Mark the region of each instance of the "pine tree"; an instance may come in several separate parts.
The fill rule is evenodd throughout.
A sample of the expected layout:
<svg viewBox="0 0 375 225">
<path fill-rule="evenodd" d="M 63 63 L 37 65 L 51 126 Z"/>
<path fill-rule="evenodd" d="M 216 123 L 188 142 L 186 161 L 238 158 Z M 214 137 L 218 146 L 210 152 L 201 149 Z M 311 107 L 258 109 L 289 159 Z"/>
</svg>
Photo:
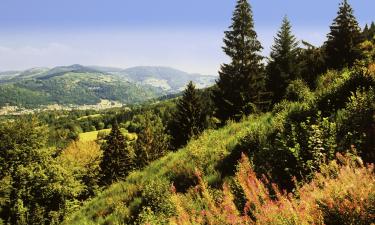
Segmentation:
<svg viewBox="0 0 375 225">
<path fill-rule="evenodd" d="M 370 27 L 368 31 L 368 40 L 372 41 L 375 40 L 375 23 L 373 22 L 372 22 Z"/>
<path fill-rule="evenodd" d="M 368 40 L 369 36 L 369 29 L 367 24 L 366 24 L 362 32 L 363 39 L 364 39 Z"/>
<path fill-rule="evenodd" d="M 102 183 L 107 185 L 125 177 L 133 169 L 133 165 L 134 153 L 132 147 L 128 145 L 126 140 L 124 136 L 121 132 L 116 122 L 112 125 L 112 129 L 110 133 L 105 139 L 106 142 L 102 145 L 103 154 L 103 158 L 100 164 L 100 166 L 102 173 Z"/>
<path fill-rule="evenodd" d="M 228 119 L 239 119 L 244 115 L 250 114 L 260 104 L 260 95 L 263 90 L 265 85 L 264 80 L 264 70 L 262 62 L 263 57 L 260 54 L 262 47 L 260 43 L 257 39 L 257 35 L 254 29 L 254 23 L 251 8 L 247 0 L 238 0 L 232 19 L 232 24 L 225 33 L 224 44 L 223 50 L 231 59 L 230 64 L 223 64 L 219 73 L 219 78 L 217 82 L 217 87 L 214 93 L 213 99 L 217 109 L 215 114 L 220 120 L 224 121 Z"/>
<path fill-rule="evenodd" d="M 204 130 L 205 126 L 205 121 L 206 117 L 205 113 L 203 109 L 204 107 L 201 99 L 197 89 L 195 89 L 193 82 L 189 82 L 185 90 L 181 99 L 177 103 L 177 110 L 173 115 L 172 130 L 171 130 L 173 145 L 176 149 L 177 148 L 184 145 L 192 138 L 200 134 Z"/>
<path fill-rule="evenodd" d="M 163 156 L 167 152 L 169 145 L 170 137 L 166 133 L 165 128 L 159 116 L 154 115 L 150 112 L 146 112 L 141 119 L 140 132 L 138 133 L 138 137 L 135 145 L 136 163 L 137 168 L 143 168 L 151 162 Z"/>
<path fill-rule="evenodd" d="M 282 22 L 281 28 L 277 35 L 274 39 L 274 44 L 271 48 L 270 60 L 267 66 L 267 76 L 268 74 L 267 85 L 268 89 L 273 95 L 273 103 L 279 102 L 285 94 L 285 91 L 289 83 L 297 78 L 299 71 L 297 60 L 298 58 L 298 43 L 295 37 L 291 32 L 291 25 L 287 17 L 285 16 Z"/>
<path fill-rule="evenodd" d="M 337 69 L 342 68 L 346 66 L 352 66 L 356 59 L 360 58 L 360 53 L 358 49 L 358 45 L 361 41 L 361 31 L 357 21 L 353 13 L 353 9 L 346 0 L 344 0 L 340 5 L 337 17 L 335 18 L 333 23 L 330 27 L 330 33 L 327 35 L 328 39 L 325 44 L 326 52 L 326 56 L 327 64 L 328 68 Z"/>
</svg>

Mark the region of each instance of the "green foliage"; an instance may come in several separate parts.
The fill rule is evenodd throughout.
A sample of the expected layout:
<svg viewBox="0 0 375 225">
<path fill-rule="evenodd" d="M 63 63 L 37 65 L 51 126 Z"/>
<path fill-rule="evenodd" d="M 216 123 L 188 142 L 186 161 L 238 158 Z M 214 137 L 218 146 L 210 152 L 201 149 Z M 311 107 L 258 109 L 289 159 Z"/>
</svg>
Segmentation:
<svg viewBox="0 0 375 225">
<path fill-rule="evenodd" d="M 290 83 L 286 89 L 285 98 L 286 100 L 290 101 L 294 101 L 305 102 L 312 101 L 314 96 L 312 92 L 311 92 L 309 88 L 303 80 L 299 79 L 298 79 L 291 82 Z"/>
<path fill-rule="evenodd" d="M 159 158 L 167 153 L 169 146 L 170 137 L 166 132 L 165 128 L 161 121 L 160 117 L 159 117 L 148 112 L 144 114 L 141 118 L 140 132 L 138 133 L 138 137 L 135 144 L 136 164 L 137 168 L 143 168 L 151 162 Z"/>
<path fill-rule="evenodd" d="M 42 105 L 55 104 L 60 104 L 64 105 L 71 104 L 81 105 L 88 104 L 98 104 L 102 99 L 106 99 L 126 103 L 133 103 L 142 102 L 157 96 L 161 94 L 156 89 L 127 82 L 114 76 L 90 72 L 91 73 L 67 72 L 58 75 L 44 78 L 35 77 L 16 80 L 0 85 L 0 106 L 7 104 L 21 106 L 30 108 Z"/>
<path fill-rule="evenodd" d="M 87 142 L 78 141 L 70 143 L 67 148 L 63 150 L 57 159 L 63 168 L 68 168 L 71 172 L 74 178 L 80 181 L 84 186 L 84 190 L 80 194 L 79 199 L 86 199 L 89 197 L 94 196 L 98 188 L 99 181 L 100 175 L 100 164 L 102 157 L 103 153 L 100 149 L 100 147 L 95 141 Z"/>
<path fill-rule="evenodd" d="M 337 119 L 339 125 L 338 130 L 338 138 L 340 141 L 341 148 L 346 149 L 356 148 L 360 156 L 367 162 L 375 162 L 375 142 L 374 138 L 375 134 L 375 92 L 373 88 L 368 91 L 364 91 L 362 88 L 353 93 L 344 109 L 338 112 Z"/>
<path fill-rule="evenodd" d="M 327 64 L 328 68 L 336 69 L 340 69 L 346 66 L 350 67 L 354 65 L 355 60 L 360 59 L 360 53 L 357 45 L 361 42 L 361 31 L 357 21 L 353 13 L 353 9 L 346 0 L 343 0 L 339 8 L 338 14 L 330 28 L 330 32 L 328 35 L 328 39 L 325 44 L 325 51 Z"/>
<path fill-rule="evenodd" d="M 298 57 L 298 61 L 300 69 L 300 71 L 299 78 L 304 80 L 306 82 L 310 89 L 315 89 L 317 85 L 317 80 L 318 76 L 324 72 L 326 67 L 325 62 L 324 48 L 320 47 L 316 47 L 302 40 L 302 44 L 306 47 L 300 49 Z"/>
<path fill-rule="evenodd" d="M 203 102 L 198 92 L 195 88 L 194 83 L 190 82 L 184 92 L 182 97 L 178 101 L 176 106 L 176 110 L 172 117 L 174 118 L 171 124 L 172 143 L 175 149 L 186 144 L 190 139 L 195 137 L 201 133 L 204 129 L 206 125 L 206 114 L 205 114 Z"/>
<path fill-rule="evenodd" d="M 100 165 L 102 176 L 101 183 L 108 185 L 114 182 L 125 178 L 130 171 L 134 168 L 134 157 L 135 157 L 133 148 L 127 142 L 125 138 L 119 129 L 116 122 L 112 127 L 110 134 L 105 138 L 105 142 L 103 143 L 101 148 L 103 152 L 103 157 Z"/>
<path fill-rule="evenodd" d="M 366 24 L 362 32 L 363 39 L 371 41 L 374 40 L 375 32 L 375 24 L 373 21 L 369 27 L 368 24 Z"/>
<path fill-rule="evenodd" d="M 0 135 L 1 147 L 0 151 L 1 171 L 0 183 L 7 185 L 1 191 L 7 201 L 1 203 L 1 217 L 6 223 L 15 224 L 57 224 L 69 210 L 74 200 L 82 190 L 82 185 L 72 176 L 71 171 L 64 168 L 52 157 L 55 152 L 45 148 L 47 140 L 47 129 L 43 126 L 34 118 L 20 118 L 19 120 L 3 124 L 0 128 Z"/>
<path fill-rule="evenodd" d="M 268 114 L 261 117 L 252 117 L 243 121 L 242 123 L 231 123 L 219 130 L 210 130 L 203 133 L 198 139 L 190 141 L 188 145 L 177 152 L 172 152 L 158 160 L 153 162 L 142 170 L 133 172 L 127 177 L 125 181 L 113 184 L 106 190 L 83 206 L 81 210 L 74 213 L 68 216 L 64 224 L 95 224 L 118 223 L 126 223 L 130 224 L 137 219 L 139 212 L 142 212 L 142 217 L 147 221 L 152 221 L 159 222 L 164 220 L 163 216 L 158 217 L 160 210 L 167 212 L 170 208 L 153 201 L 152 205 L 148 206 L 148 202 L 144 201 L 142 196 L 154 196 L 146 198 L 155 199 L 160 199 L 161 203 L 170 199 L 162 197 L 171 195 L 170 188 L 176 177 L 180 177 L 184 174 L 185 177 L 191 177 L 196 168 L 205 173 L 204 179 L 211 177 L 221 177 L 215 165 L 227 156 L 244 136 L 256 126 L 255 124 L 268 123 L 270 116 Z M 194 183 L 186 189 L 194 187 Z M 155 210 L 151 212 L 147 208 Z M 152 193 L 144 193 L 146 191 Z M 154 189 L 152 185 L 155 184 Z"/>
<path fill-rule="evenodd" d="M 267 86 L 268 90 L 272 92 L 273 96 L 273 103 L 277 103 L 284 97 L 288 84 L 292 81 L 296 79 L 299 72 L 299 64 L 297 63 L 298 51 L 298 43 L 295 37 L 291 31 L 291 25 L 287 17 L 284 17 L 280 30 L 274 40 L 274 44 L 271 48 L 271 50 L 269 62 L 266 68 L 267 72 Z"/>
<path fill-rule="evenodd" d="M 333 71 L 329 72 L 322 77 L 319 82 L 320 84 L 317 91 L 317 99 L 315 103 L 317 108 L 319 108 L 325 116 L 330 116 L 334 112 L 345 107 L 347 101 L 350 96 L 359 88 L 363 88 L 367 90 L 371 87 L 375 86 L 375 74 L 371 72 L 364 68 L 356 67 L 350 71 L 345 69 L 342 73 Z"/>
<path fill-rule="evenodd" d="M 230 57 L 231 61 L 229 64 L 223 64 L 219 72 L 219 79 L 217 82 L 217 87 L 214 91 L 213 99 L 217 108 L 216 117 L 224 122 L 229 119 L 241 119 L 243 115 L 248 115 L 256 110 L 261 102 L 261 92 L 264 91 L 265 79 L 262 62 L 262 57 L 260 54 L 262 47 L 260 43 L 257 39 L 257 35 L 254 29 L 254 25 L 253 18 L 250 6 L 247 0 L 238 0 L 235 10 L 233 14 L 232 23 L 230 30 L 225 32 L 225 37 L 224 39 L 225 47 L 223 47 L 224 52 Z"/>
</svg>

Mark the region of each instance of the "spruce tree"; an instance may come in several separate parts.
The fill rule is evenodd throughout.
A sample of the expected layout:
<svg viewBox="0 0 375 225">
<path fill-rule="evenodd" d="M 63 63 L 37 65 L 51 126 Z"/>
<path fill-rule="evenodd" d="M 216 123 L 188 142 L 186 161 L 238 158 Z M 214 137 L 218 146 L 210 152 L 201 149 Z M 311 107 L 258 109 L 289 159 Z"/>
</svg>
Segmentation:
<svg viewBox="0 0 375 225">
<path fill-rule="evenodd" d="M 325 44 L 326 54 L 326 59 L 328 68 L 336 69 L 340 69 L 346 66 L 350 67 L 354 64 L 355 60 L 360 57 L 360 52 L 358 49 L 358 45 L 361 41 L 361 31 L 357 21 L 353 13 L 353 9 L 346 0 L 344 0 L 340 5 L 337 17 L 335 18 L 333 23 L 330 27 L 330 33 L 327 35 L 328 39 Z"/>
<path fill-rule="evenodd" d="M 370 27 L 368 31 L 368 40 L 373 41 L 375 38 L 375 23 L 373 22 L 372 22 Z"/>
<path fill-rule="evenodd" d="M 134 155 L 132 147 L 128 145 L 126 139 L 120 130 L 116 122 L 112 125 L 112 129 L 109 135 L 105 139 L 105 143 L 102 144 L 103 156 L 100 166 L 102 174 L 102 183 L 107 185 L 112 183 L 118 180 L 126 177 L 129 172 L 133 169 L 133 163 Z"/>
<path fill-rule="evenodd" d="M 141 118 L 141 122 L 137 140 L 136 139 L 135 147 L 136 161 L 135 161 L 137 168 L 143 168 L 151 162 L 163 156 L 167 151 L 169 147 L 170 136 L 166 134 L 165 128 L 159 116 L 154 115 L 150 112 L 146 112 Z"/>
<path fill-rule="evenodd" d="M 266 69 L 267 69 L 267 87 L 269 91 L 273 94 L 272 100 L 273 104 L 279 102 L 285 94 L 286 89 L 289 83 L 297 78 L 299 71 L 297 60 L 298 58 L 298 43 L 295 37 L 291 31 L 291 25 L 287 17 L 285 16 L 282 22 L 281 28 L 277 35 L 274 39 L 274 43 L 271 48 L 270 59 Z"/>
<path fill-rule="evenodd" d="M 171 130 L 173 146 L 177 148 L 186 144 L 191 138 L 200 134 L 204 130 L 205 126 L 205 122 L 206 116 L 204 112 L 202 101 L 198 92 L 193 83 L 190 81 L 185 90 L 181 99 L 177 103 L 176 111 L 173 115 L 172 130 Z"/>
<path fill-rule="evenodd" d="M 262 62 L 263 57 L 259 54 L 262 48 L 261 44 L 257 39 L 257 35 L 254 29 L 254 23 L 251 8 L 247 0 L 238 0 L 232 19 L 232 24 L 225 33 L 224 44 L 223 51 L 230 57 L 231 62 L 227 64 L 223 64 L 219 72 L 219 78 L 217 82 L 217 87 L 214 92 L 213 99 L 217 109 L 215 115 L 223 122 L 228 119 L 239 119 L 244 115 L 250 114 L 260 104 L 260 95 L 263 90 L 265 85 L 264 80 L 264 70 Z"/>
<path fill-rule="evenodd" d="M 369 36 L 369 29 L 367 24 L 366 24 L 362 32 L 363 39 L 364 39 L 368 40 Z"/>
</svg>

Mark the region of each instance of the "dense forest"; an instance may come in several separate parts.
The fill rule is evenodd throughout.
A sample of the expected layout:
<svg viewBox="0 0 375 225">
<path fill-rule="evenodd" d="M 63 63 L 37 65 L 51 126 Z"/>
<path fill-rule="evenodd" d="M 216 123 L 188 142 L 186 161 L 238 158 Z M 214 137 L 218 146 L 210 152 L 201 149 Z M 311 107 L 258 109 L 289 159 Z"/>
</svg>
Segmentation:
<svg viewBox="0 0 375 225">
<path fill-rule="evenodd" d="M 221 66 L 215 86 L 199 90 L 191 81 L 182 93 L 148 101 L 142 104 L 100 111 L 55 111 L 19 116 L 4 116 L 0 118 L 0 224 L 174 224 L 178 225 L 215 224 L 373 224 L 375 220 L 375 179 L 374 172 L 375 152 L 375 23 L 360 27 L 347 0 L 341 2 L 325 42 L 320 46 L 314 46 L 304 41 L 297 40 L 288 17 L 281 18 L 280 28 L 276 33 L 269 57 L 261 56 L 262 45 L 257 36 L 251 7 L 247 0 L 237 0 L 232 19 L 232 23 L 224 34 L 224 52 L 231 60 Z"/>
</svg>

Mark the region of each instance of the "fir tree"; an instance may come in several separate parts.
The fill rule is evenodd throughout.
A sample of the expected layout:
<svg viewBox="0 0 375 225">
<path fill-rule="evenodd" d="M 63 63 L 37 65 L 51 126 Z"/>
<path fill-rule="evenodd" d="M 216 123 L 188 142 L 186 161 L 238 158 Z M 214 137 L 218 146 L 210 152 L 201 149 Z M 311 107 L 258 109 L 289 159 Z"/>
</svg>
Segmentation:
<svg viewBox="0 0 375 225">
<path fill-rule="evenodd" d="M 370 28 L 368 30 L 368 34 L 367 36 L 368 40 L 372 41 L 375 40 L 375 23 L 373 22 L 372 21 Z"/>
<path fill-rule="evenodd" d="M 206 117 L 205 113 L 203 109 L 204 107 L 201 99 L 197 89 L 195 89 L 193 82 L 189 82 L 185 90 L 181 99 L 177 103 L 177 109 L 173 116 L 172 129 L 171 133 L 172 135 L 173 146 L 176 148 L 186 144 L 191 138 L 198 135 L 202 132 L 205 127 L 205 121 Z"/>
<path fill-rule="evenodd" d="M 367 24 L 366 24 L 362 32 L 363 39 L 364 39 L 368 40 L 369 36 L 369 29 Z"/>
<path fill-rule="evenodd" d="M 146 112 L 141 119 L 140 132 L 138 133 L 138 137 L 135 145 L 136 163 L 137 168 L 143 168 L 151 162 L 163 156 L 167 152 L 169 145 L 170 137 L 166 133 L 165 129 L 159 116 L 153 115 L 149 112 Z"/>
<path fill-rule="evenodd" d="M 282 99 L 285 94 L 285 91 L 289 83 L 297 78 L 299 71 L 297 60 L 298 56 L 298 43 L 295 37 L 291 32 L 291 25 L 287 17 L 285 16 L 282 22 L 281 28 L 274 40 L 274 44 L 271 48 L 270 60 L 267 66 L 267 76 L 268 74 L 267 85 L 268 89 L 273 95 L 273 103 L 277 103 Z"/>
<path fill-rule="evenodd" d="M 217 87 L 214 93 L 213 99 L 217 108 L 216 112 L 216 116 L 223 121 L 230 119 L 239 119 L 244 115 L 250 114 L 260 102 L 260 95 L 264 88 L 264 70 L 262 62 L 263 57 L 259 54 L 262 48 L 261 44 L 257 39 L 257 35 L 254 29 L 254 25 L 251 8 L 246 0 L 238 0 L 232 19 L 232 24 L 225 33 L 224 44 L 223 50 L 231 59 L 230 64 L 223 64 L 219 73 L 220 76 L 217 82 Z"/>
<path fill-rule="evenodd" d="M 326 56 L 327 64 L 328 68 L 339 69 L 347 66 L 351 67 L 357 58 L 358 59 L 360 57 L 360 53 L 358 49 L 358 45 L 361 41 L 361 31 L 357 21 L 353 13 L 353 9 L 346 0 L 344 0 L 340 5 L 337 17 L 335 18 L 333 23 L 330 27 L 330 33 L 327 35 L 328 39 L 325 44 L 326 52 Z"/>
<path fill-rule="evenodd" d="M 115 122 L 109 135 L 105 139 L 106 142 L 102 145 L 103 154 L 103 158 L 100 164 L 100 166 L 102 173 L 102 184 L 110 184 L 114 182 L 127 176 L 128 173 L 132 170 L 133 166 L 133 161 L 134 155 L 132 147 L 128 145 L 125 138 L 118 127 L 117 122 Z"/>
</svg>

